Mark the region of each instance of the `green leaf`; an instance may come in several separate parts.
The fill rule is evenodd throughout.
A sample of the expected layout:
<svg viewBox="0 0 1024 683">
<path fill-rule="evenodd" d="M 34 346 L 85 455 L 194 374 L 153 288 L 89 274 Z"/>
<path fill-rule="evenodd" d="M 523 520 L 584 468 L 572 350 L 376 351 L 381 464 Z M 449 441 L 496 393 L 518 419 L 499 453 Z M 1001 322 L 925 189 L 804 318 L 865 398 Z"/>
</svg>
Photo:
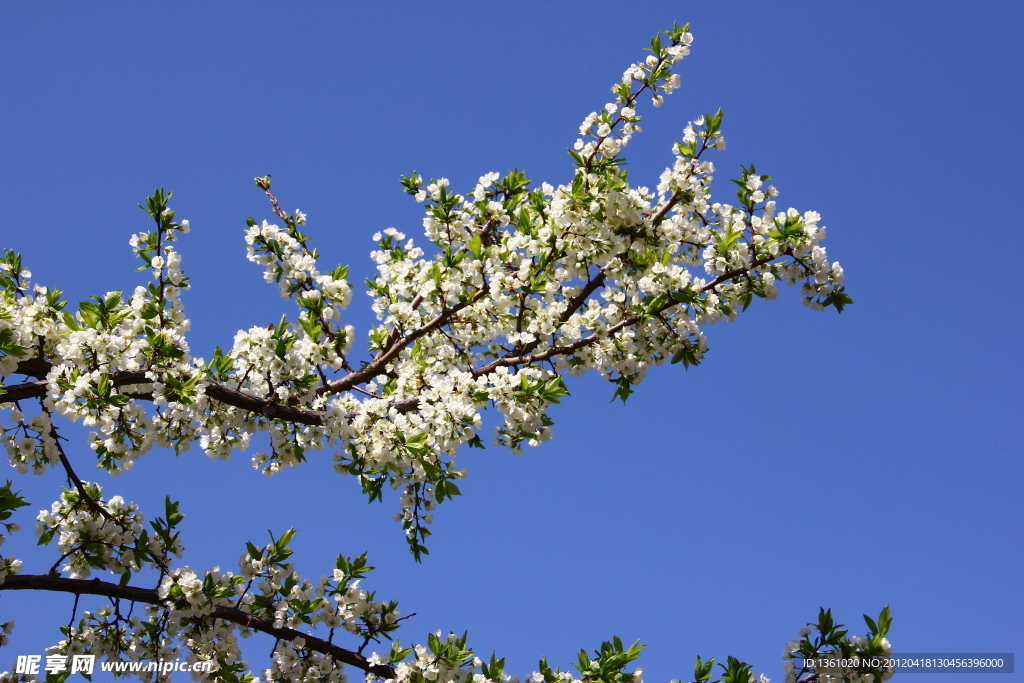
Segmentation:
<svg viewBox="0 0 1024 683">
<path fill-rule="evenodd" d="M 617 399 L 621 399 L 625 404 L 629 397 L 634 391 L 632 387 L 631 377 L 624 376 L 610 381 L 617 385 L 617 387 L 610 402 L 614 402 Z"/>
<path fill-rule="evenodd" d="M 59 673 L 47 672 L 45 678 L 45 683 L 63 683 L 71 676 L 70 667 L 64 671 Z"/>
<path fill-rule="evenodd" d="M 165 496 L 165 519 L 169 528 L 173 528 L 184 519 L 184 515 L 179 513 L 179 502 L 172 502 L 169 496 Z"/>
<path fill-rule="evenodd" d="M 560 404 L 559 398 L 570 394 L 568 390 L 560 376 L 555 376 L 546 382 L 540 393 L 545 400 L 551 403 Z"/>
<path fill-rule="evenodd" d="M 718 664 L 724 671 L 721 680 L 722 683 L 749 683 L 752 677 L 752 666 L 735 658 L 730 656 L 727 660 L 728 665 Z"/>
<path fill-rule="evenodd" d="M 849 295 L 845 293 L 845 289 L 842 285 L 833 290 L 822 302 L 823 307 L 834 306 L 838 312 L 842 313 L 846 306 L 855 303 Z"/>
<path fill-rule="evenodd" d="M 888 632 L 891 626 L 892 620 L 891 613 L 889 605 L 886 605 L 883 609 L 878 618 L 878 623 L 879 629 L 878 634 L 884 637 Z"/>
<path fill-rule="evenodd" d="M 70 330 L 75 331 L 79 331 L 82 329 L 77 322 L 71 313 L 66 310 L 62 312 L 62 317 L 65 323 Z"/>
<path fill-rule="evenodd" d="M 291 528 L 282 534 L 281 538 L 275 543 L 275 546 L 278 551 L 285 550 L 296 533 L 296 529 Z"/>
<path fill-rule="evenodd" d="M 702 662 L 701 656 L 697 656 L 694 671 L 694 679 L 695 683 L 702 683 L 710 679 L 714 662 L 714 658 L 709 659 L 707 662 Z"/>
<path fill-rule="evenodd" d="M 13 492 L 11 488 L 13 482 L 9 480 L 0 489 L 0 520 L 5 520 L 10 518 L 14 511 L 22 507 L 30 505 L 20 494 L 20 492 Z"/>
</svg>

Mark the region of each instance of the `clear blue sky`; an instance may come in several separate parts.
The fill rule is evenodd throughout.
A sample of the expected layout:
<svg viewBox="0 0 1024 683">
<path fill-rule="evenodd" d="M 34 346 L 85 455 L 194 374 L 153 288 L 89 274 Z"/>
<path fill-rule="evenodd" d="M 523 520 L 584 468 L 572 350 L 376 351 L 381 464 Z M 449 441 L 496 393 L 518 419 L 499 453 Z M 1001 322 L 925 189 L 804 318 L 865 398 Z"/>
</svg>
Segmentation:
<svg viewBox="0 0 1024 683">
<path fill-rule="evenodd" d="M 402 172 L 449 178 L 464 193 L 482 173 L 520 167 L 536 182 L 566 182 L 579 120 L 609 100 L 608 89 L 656 31 L 676 21 L 693 23 L 694 53 L 681 64 L 683 87 L 659 110 L 645 108 L 645 130 L 628 149 L 632 181 L 653 186 L 687 120 L 722 106 L 728 150 L 715 156 L 719 197 L 742 162 L 774 176 L 782 205 L 820 211 L 856 304 L 840 316 L 806 311 L 794 291 L 709 330 L 711 352 L 700 368 L 659 367 L 626 405 L 609 403 L 613 388 L 591 377 L 569 384 L 573 394 L 555 413 L 555 439 L 519 458 L 500 448 L 463 453 L 465 496 L 439 509 L 429 559 L 416 566 L 392 517 L 394 502 L 366 506 L 354 481 L 331 473 L 327 455 L 268 481 L 253 472 L 244 453 L 228 464 L 154 452 L 106 489 L 140 501 L 151 518 L 166 492 L 183 501 L 187 563 L 232 568 L 245 543 L 295 525 L 298 570 L 314 577 L 328 570 L 335 554 L 367 551 L 379 569 L 367 584 L 416 615 L 403 630 L 403 641 L 421 640 L 429 630 L 466 630 L 479 653 L 505 655 L 512 673 L 528 674 L 541 654 L 566 665 L 613 635 L 650 644 L 641 662 L 650 682 L 690 676 L 694 656 L 738 656 L 780 681 L 782 646 L 823 606 L 862 633 L 861 614 L 892 604 L 897 652 L 1024 652 L 1021 527 L 1024 521 L 1019 217 L 1024 6 L 1016 2 L 874 2 L 168 3 L 0 3 L 0 246 L 21 251 L 37 282 L 64 289 L 72 301 L 139 284 L 127 237 L 146 228 L 138 203 L 158 186 L 175 191 L 172 205 L 194 228 L 179 246 L 194 289 L 185 298 L 196 355 L 230 344 L 234 332 L 293 312 L 243 254 L 244 217 L 271 217 L 252 176 L 270 173 L 286 209 L 302 208 L 326 262 L 351 264 L 354 283 L 370 274 L 371 234 L 391 226 L 419 235 L 420 209 L 397 185 Z M 1 594 L 0 617 L 20 623 L 0 667 L 55 640 L 72 604 L 68 597 Z M 20 515 L 25 529 L 2 548 L 26 558 L 25 572 L 43 573 L 52 561 L 33 553 L 30 516 Z M 48 506 L 60 475 L 19 480 L 36 510 Z M 372 315 L 359 295 L 346 315 L 362 334 Z M 262 668 L 270 642 L 249 649 L 252 667 Z M 987 683 L 1024 679 L 1019 673 L 985 677 Z M 91 453 L 81 444 L 73 454 L 84 465 Z M 951 673 L 943 682 L 976 680 Z"/>
</svg>

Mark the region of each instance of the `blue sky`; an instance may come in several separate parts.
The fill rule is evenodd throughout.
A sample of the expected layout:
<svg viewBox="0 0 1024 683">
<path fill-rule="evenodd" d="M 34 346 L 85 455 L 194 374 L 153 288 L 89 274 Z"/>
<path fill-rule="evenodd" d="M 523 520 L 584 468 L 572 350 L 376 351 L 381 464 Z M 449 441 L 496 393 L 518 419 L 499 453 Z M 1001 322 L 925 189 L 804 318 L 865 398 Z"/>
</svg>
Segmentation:
<svg viewBox="0 0 1024 683">
<path fill-rule="evenodd" d="M 188 564 L 232 568 L 246 541 L 295 525 L 298 569 L 314 577 L 328 570 L 335 554 L 368 551 L 377 571 L 366 584 L 416 615 L 401 632 L 407 642 L 435 629 L 468 631 L 478 653 L 506 655 L 511 673 L 527 674 L 542 654 L 565 665 L 613 635 L 650 644 L 641 662 L 649 682 L 689 676 L 694 655 L 742 658 L 781 681 L 781 647 L 823 606 L 862 633 L 861 614 L 892 604 L 894 648 L 903 652 L 1023 652 L 1020 526 L 1024 520 L 1018 232 L 1023 7 L 993 2 L 363 3 L 0 4 L 0 245 L 22 253 L 37 282 L 64 289 L 71 301 L 141 283 L 126 239 L 146 226 L 137 204 L 157 186 L 175 191 L 171 204 L 193 227 L 179 247 L 194 288 L 185 298 L 196 355 L 229 344 L 236 329 L 275 321 L 291 308 L 244 257 L 243 219 L 271 217 L 252 176 L 270 173 L 285 208 L 301 207 L 326 262 L 351 264 L 354 283 L 371 274 L 371 234 L 391 226 L 419 235 L 421 208 L 399 190 L 400 173 L 449 178 L 465 193 L 482 173 L 521 168 L 536 182 L 566 182 L 579 120 L 609 100 L 609 89 L 658 29 L 692 21 L 693 53 L 680 66 L 683 85 L 659 110 L 643 109 L 645 131 L 629 147 L 631 181 L 653 187 L 687 121 L 721 106 L 728 149 L 715 156 L 719 197 L 744 163 L 774 176 L 782 206 L 818 210 L 829 229 L 828 254 L 842 263 L 855 304 L 842 315 L 805 311 L 793 291 L 708 330 L 711 351 L 700 368 L 658 367 L 624 407 L 595 376 L 575 381 L 555 417 L 555 439 L 519 458 L 498 447 L 461 454 L 469 473 L 461 498 L 440 507 L 426 562 L 412 562 L 389 503 L 366 506 L 354 481 L 331 473 L 327 456 L 268 481 L 253 472 L 244 453 L 228 463 L 152 452 L 128 476 L 103 484 L 155 513 L 165 493 L 182 501 Z M 0 667 L 57 639 L 70 598 L 0 594 L 0 620 L 17 619 L 18 629 Z M 4 550 L 26 558 L 25 572 L 43 573 L 52 561 L 35 553 L 27 514 Z M 61 477 L 55 472 L 18 482 L 37 510 L 48 506 Z M 372 317 L 359 295 L 345 316 L 362 333 Z M 250 648 L 251 665 L 262 668 L 270 642 Z M 1019 673 L 986 677 L 985 681 L 1022 680 Z M 948 683 L 975 678 L 949 673 Z"/>
</svg>

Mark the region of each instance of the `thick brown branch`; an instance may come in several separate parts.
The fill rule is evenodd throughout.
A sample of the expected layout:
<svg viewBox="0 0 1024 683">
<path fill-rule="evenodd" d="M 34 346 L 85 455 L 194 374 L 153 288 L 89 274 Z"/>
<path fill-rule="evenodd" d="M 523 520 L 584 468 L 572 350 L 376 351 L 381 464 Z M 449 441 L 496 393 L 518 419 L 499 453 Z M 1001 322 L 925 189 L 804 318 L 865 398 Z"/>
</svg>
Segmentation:
<svg viewBox="0 0 1024 683">
<path fill-rule="evenodd" d="M 322 412 L 280 404 L 256 397 L 228 387 L 212 380 L 206 380 L 206 395 L 212 399 L 263 416 L 285 420 L 289 422 L 312 425 L 322 425 Z"/>
<path fill-rule="evenodd" d="M 300 424 L 319 425 L 323 424 L 323 412 L 271 402 L 263 398 L 255 397 L 210 379 L 205 382 L 206 394 L 210 399 L 263 416 Z M 48 384 L 44 381 L 31 381 L 20 384 L 6 387 L 0 395 L 0 403 L 13 402 L 33 398 L 45 397 Z M 111 374 L 111 382 L 115 387 L 137 384 L 146 384 L 150 382 L 145 376 L 145 371 L 119 371 Z M 418 399 L 414 397 L 397 401 L 392 404 L 401 413 L 411 412 L 418 407 Z M 130 397 L 142 400 L 152 400 L 152 394 L 131 392 Z M 353 420 L 356 416 L 356 412 L 349 412 L 346 417 Z M 22 373 L 21 363 L 16 371 Z"/>
<path fill-rule="evenodd" d="M 39 358 L 29 358 L 18 362 L 17 372 L 40 380 L 44 380 L 50 368 L 49 363 Z"/>
<path fill-rule="evenodd" d="M 15 402 L 28 399 L 42 397 L 46 395 L 47 389 L 47 381 L 30 381 L 16 385 L 4 387 L 0 392 L 0 402 Z M 18 372 L 21 372 L 20 362 Z"/>
<path fill-rule="evenodd" d="M 68 593 L 78 595 L 94 595 L 160 606 L 169 607 L 169 601 L 161 599 L 156 590 L 129 586 L 122 586 L 97 579 L 88 580 L 42 575 L 16 575 L 7 577 L 0 586 L 0 590 L 37 590 Z M 293 641 L 298 638 L 304 639 L 306 648 L 329 656 L 340 662 L 383 678 L 395 678 L 395 672 L 392 667 L 384 665 L 373 665 L 365 658 L 357 653 L 339 647 L 325 640 L 288 628 L 276 628 L 271 621 L 228 606 L 219 606 L 212 613 L 212 617 L 237 624 L 272 636 L 280 640 Z"/>
</svg>

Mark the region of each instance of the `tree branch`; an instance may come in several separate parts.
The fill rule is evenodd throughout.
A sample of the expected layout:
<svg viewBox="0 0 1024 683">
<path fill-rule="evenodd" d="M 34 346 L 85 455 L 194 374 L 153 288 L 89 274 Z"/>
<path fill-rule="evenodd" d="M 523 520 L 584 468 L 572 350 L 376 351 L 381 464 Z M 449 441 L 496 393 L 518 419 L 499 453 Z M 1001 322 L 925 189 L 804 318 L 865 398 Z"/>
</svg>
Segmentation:
<svg viewBox="0 0 1024 683">
<path fill-rule="evenodd" d="M 60 461 L 68 477 L 78 492 L 81 500 L 89 508 L 101 516 L 121 526 L 106 509 L 99 505 L 98 501 L 93 498 L 87 491 L 83 483 L 74 470 L 59 441 L 60 437 L 52 423 L 52 416 L 50 416 L 51 420 L 50 429 L 50 436 L 54 440 Z M 49 415 L 44 406 L 43 410 Z"/>
<path fill-rule="evenodd" d="M 409 344 L 448 323 L 454 314 L 478 301 L 488 290 L 484 287 L 470 300 L 445 309 L 427 324 L 395 342 L 385 353 L 377 357 L 362 369 L 317 389 L 318 393 L 335 393 L 348 390 L 381 374 L 388 363 L 396 357 Z M 206 395 L 212 399 L 262 416 L 294 423 L 313 425 L 323 425 L 323 412 L 281 404 L 247 394 L 210 379 L 205 381 Z M 554 346 L 541 353 L 530 355 L 540 344 L 539 339 L 527 345 L 516 356 L 506 355 L 472 371 L 475 377 L 491 373 L 498 367 L 520 365 L 541 361 L 560 355 L 566 355 L 598 341 L 600 337 L 592 335 L 564 346 Z M 30 381 L 4 388 L 0 394 L 0 402 L 10 402 L 45 396 L 47 392 L 47 381 Z M 575 296 L 570 299 L 566 309 L 558 319 L 563 324 L 605 282 L 606 274 L 603 269 Z M 793 255 L 789 249 L 775 256 L 766 256 L 756 260 L 746 267 L 727 271 L 704 285 L 700 291 L 707 292 L 725 282 L 781 257 Z M 149 383 L 144 370 L 114 372 L 110 377 L 114 386 Z M 45 376 L 50 366 L 49 362 L 34 359 L 20 362 L 16 372 L 32 376 Z M 419 398 L 413 397 L 393 402 L 392 406 L 401 414 L 418 410 Z M 640 322 L 642 318 L 638 315 L 623 320 L 608 329 L 606 334 L 611 335 L 623 328 Z M 653 313 L 659 314 L 678 304 L 673 299 Z M 346 416 L 350 421 L 358 414 L 350 411 Z M 152 398 L 147 395 L 136 398 Z"/>
<path fill-rule="evenodd" d="M 474 304 L 486 295 L 489 290 L 485 285 L 469 300 L 456 304 L 450 308 L 445 308 L 428 323 L 394 342 L 387 350 L 380 354 L 360 370 L 349 374 L 325 386 L 317 387 L 317 394 L 336 393 L 350 389 L 356 385 L 364 383 L 383 373 L 386 365 L 399 355 L 401 351 L 415 341 L 447 323 L 455 313 Z"/>
<path fill-rule="evenodd" d="M 567 301 L 566 308 L 558 319 L 558 324 L 564 324 L 569 320 L 599 287 L 603 286 L 607 276 L 608 264 L 597 273 L 597 275 L 586 284 L 578 294 Z M 684 191 L 677 191 L 672 196 L 651 219 L 651 226 L 656 227 L 666 217 L 669 212 L 684 196 Z M 474 371 L 474 376 L 485 374 L 502 365 L 513 365 L 518 363 L 500 362 L 513 358 L 510 352 L 504 359 L 498 359 L 477 371 Z M 519 357 L 526 357 L 541 344 L 539 339 L 525 346 L 519 353 Z"/>
<path fill-rule="evenodd" d="M 494 371 L 497 367 L 506 366 L 525 365 L 549 359 L 556 356 L 570 354 L 579 349 L 595 343 L 601 339 L 610 337 L 623 328 L 637 324 L 644 318 L 639 315 L 634 315 L 609 327 L 603 336 L 594 334 L 564 346 L 554 346 L 540 353 L 530 355 L 524 352 L 517 356 L 505 356 L 472 371 L 474 378 Z M 750 266 L 725 272 L 703 286 L 700 291 L 706 292 L 731 279 L 782 256 L 789 255 L 788 251 L 774 257 L 766 257 L 752 262 Z M 676 306 L 679 302 L 672 300 L 650 313 L 657 317 L 665 311 Z M 526 348 L 535 348 L 540 342 L 534 342 Z"/>
<path fill-rule="evenodd" d="M 10 386 L 6 386 L 0 390 L 0 402 L 15 402 L 28 399 L 46 396 L 48 383 L 42 379 L 40 381 L 31 381 L 16 385 Z M 21 374 L 31 374 L 22 370 L 23 361 L 20 362 L 16 371 Z"/>
<path fill-rule="evenodd" d="M 299 424 L 323 425 L 323 412 L 271 402 L 231 388 L 208 378 L 205 382 L 206 395 L 216 401 L 246 410 L 255 414 Z M 48 384 L 44 381 L 31 381 L 6 387 L 0 391 L 0 403 L 7 403 L 46 396 Z M 115 387 L 136 384 L 147 384 L 152 382 L 145 375 L 145 371 L 119 371 L 110 375 L 111 381 Z M 401 413 L 405 413 L 418 409 L 419 399 L 415 397 L 396 401 L 392 405 Z M 133 394 L 132 398 L 152 400 L 152 394 Z M 20 374 L 30 374 L 22 369 L 23 360 L 16 371 Z M 350 420 L 355 418 L 358 413 L 350 412 L 345 415 Z M 33 360 L 37 364 L 44 361 Z M 48 373 L 50 364 L 46 363 Z"/>
<path fill-rule="evenodd" d="M 170 600 L 161 599 L 156 590 L 129 586 L 122 586 L 97 579 L 88 580 L 42 575 L 15 575 L 7 577 L 0 586 L 0 590 L 38 590 L 69 593 L 76 595 L 94 595 L 156 605 L 169 608 Z M 233 607 L 218 606 L 210 616 L 237 624 L 272 636 L 281 640 L 293 641 L 298 638 L 304 639 L 306 648 L 332 657 L 338 661 L 379 677 L 393 679 L 397 675 L 392 667 L 385 665 L 373 665 L 363 656 L 335 645 L 323 639 L 288 628 L 275 628 L 273 622 Z"/>
</svg>

